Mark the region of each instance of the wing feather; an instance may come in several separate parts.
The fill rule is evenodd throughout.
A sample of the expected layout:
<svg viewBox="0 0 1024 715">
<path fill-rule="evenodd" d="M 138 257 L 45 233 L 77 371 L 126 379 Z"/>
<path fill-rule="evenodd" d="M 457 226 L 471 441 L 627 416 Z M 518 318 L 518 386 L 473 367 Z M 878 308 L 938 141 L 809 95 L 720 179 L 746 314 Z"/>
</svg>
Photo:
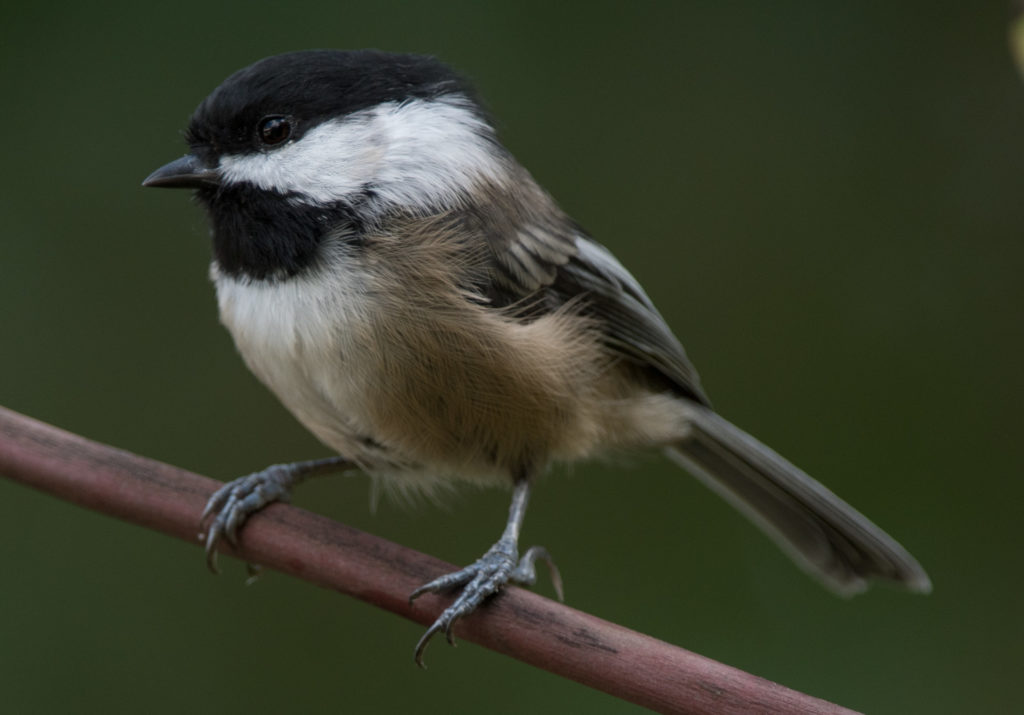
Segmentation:
<svg viewBox="0 0 1024 715">
<path fill-rule="evenodd" d="M 655 371 L 678 392 L 702 404 L 709 404 L 700 384 L 699 377 L 681 345 L 638 282 L 607 249 L 591 239 L 555 205 L 553 201 L 526 176 L 518 189 L 533 195 L 510 195 L 506 192 L 493 191 L 485 207 L 467 210 L 462 217 L 463 228 L 484 236 L 489 250 L 489 278 L 482 292 L 494 307 L 524 306 L 523 319 L 536 318 L 537 310 L 550 311 L 572 302 L 597 323 L 605 343 L 611 351 L 638 365 Z"/>
</svg>

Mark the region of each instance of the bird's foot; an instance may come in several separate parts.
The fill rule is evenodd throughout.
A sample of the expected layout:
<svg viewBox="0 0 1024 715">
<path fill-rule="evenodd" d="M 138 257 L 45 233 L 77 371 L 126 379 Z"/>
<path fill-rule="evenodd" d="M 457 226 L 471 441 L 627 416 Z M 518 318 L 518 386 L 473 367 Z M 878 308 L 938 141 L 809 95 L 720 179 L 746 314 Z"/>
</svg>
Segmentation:
<svg viewBox="0 0 1024 715">
<path fill-rule="evenodd" d="M 508 583 L 530 586 L 536 582 L 535 562 L 540 559 L 547 563 L 553 584 L 559 599 L 563 599 L 562 583 L 559 572 L 547 550 L 538 546 L 531 547 L 517 563 L 518 553 L 516 544 L 512 540 L 502 539 L 495 544 L 476 562 L 458 571 L 444 575 L 416 589 L 410 596 L 410 602 L 427 592 L 435 593 L 462 586 L 462 591 L 452 605 L 447 608 L 422 636 L 415 649 L 415 662 L 424 669 L 423 654 L 431 638 L 437 633 L 443 631 L 449 644 L 454 645 L 453 627 L 457 620 L 475 611 L 485 599 L 499 590 Z"/>
<path fill-rule="evenodd" d="M 205 535 L 205 548 L 207 565 L 213 572 L 218 573 L 216 545 L 223 538 L 233 546 L 237 546 L 237 537 L 240 529 L 251 515 L 273 502 L 288 502 L 290 489 L 298 477 L 296 465 L 278 464 L 227 483 L 211 496 L 207 503 L 201 518 L 201 524 L 205 523 L 209 516 L 213 516 Z"/>
</svg>

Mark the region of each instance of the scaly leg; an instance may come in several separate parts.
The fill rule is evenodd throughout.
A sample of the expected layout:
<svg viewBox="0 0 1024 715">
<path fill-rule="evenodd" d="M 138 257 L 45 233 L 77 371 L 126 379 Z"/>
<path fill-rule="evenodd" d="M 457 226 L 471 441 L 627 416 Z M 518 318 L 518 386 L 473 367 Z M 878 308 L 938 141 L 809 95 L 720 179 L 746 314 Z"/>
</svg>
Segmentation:
<svg viewBox="0 0 1024 715">
<path fill-rule="evenodd" d="M 214 573 L 218 572 L 216 557 L 216 545 L 222 537 L 233 546 L 237 546 L 237 533 L 251 515 L 275 501 L 288 502 L 291 487 L 308 477 L 355 468 L 355 464 L 341 456 L 287 464 L 277 464 L 227 483 L 210 497 L 201 518 L 201 524 L 205 523 L 209 516 L 214 515 L 206 534 L 205 545 L 207 565 Z"/>
<path fill-rule="evenodd" d="M 518 561 L 518 542 L 529 494 L 529 481 L 521 480 L 515 486 L 507 524 L 502 537 L 476 562 L 462 570 L 444 575 L 416 589 L 410 597 L 410 602 L 426 592 L 435 593 L 462 585 L 463 590 L 454 603 L 445 610 L 420 639 L 415 650 L 415 662 L 424 668 L 423 654 L 432 636 L 443 630 L 449 643 L 454 645 L 453 626 L 458 619 L 475 611 L 485 599 L 509 582 L 524 585 L 533 585 L 536 579 L 535 562 L 539 559 L 546 560 L 558 598 L 563 597 L 560 575 L 547 550 L 538 546 L 531 547 Z"/>
</svg>

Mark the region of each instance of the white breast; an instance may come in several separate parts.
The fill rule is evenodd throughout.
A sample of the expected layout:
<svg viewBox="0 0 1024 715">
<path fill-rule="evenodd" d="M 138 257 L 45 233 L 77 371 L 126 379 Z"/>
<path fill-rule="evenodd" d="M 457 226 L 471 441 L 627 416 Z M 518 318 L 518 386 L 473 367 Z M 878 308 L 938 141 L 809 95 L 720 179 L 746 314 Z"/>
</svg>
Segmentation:
<svg viewBox="0 0 1024 715">
<path fill-rule="evenodd" d="M 367 351 L 360 344 L 373 311 L 363 280 L 349 271 L 331 271 L 329 276 L 297 277 L 275 283 L 241 280 L 221 275 L 214 264 L 210 271 L 216 287 L 221 320 L 231 334 L 240 353 L 251 370 L 311 432 L 327 445 L 348 457 L 360 459 L 360 438 L 373 437 L 369 425 L 363 417 L 368 381 Z"/>
</svg>

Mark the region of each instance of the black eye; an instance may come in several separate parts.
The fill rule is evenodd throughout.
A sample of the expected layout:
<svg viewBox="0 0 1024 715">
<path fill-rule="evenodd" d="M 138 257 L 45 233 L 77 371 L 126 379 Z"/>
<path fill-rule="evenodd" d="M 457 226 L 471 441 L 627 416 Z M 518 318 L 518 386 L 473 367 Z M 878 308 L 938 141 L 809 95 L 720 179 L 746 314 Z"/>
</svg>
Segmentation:
<svg viewBox="0 0 1024 715">
<path fill-rule="evenodd" d="M 276 145 L 281 143 L 288 139 L 292 131 L 292 124 L 289 118 L 282 116 L 270 116 L 262 118 L 258 126 L 258 135 L 263 144 L 268 145 Z"/>
</svg>

